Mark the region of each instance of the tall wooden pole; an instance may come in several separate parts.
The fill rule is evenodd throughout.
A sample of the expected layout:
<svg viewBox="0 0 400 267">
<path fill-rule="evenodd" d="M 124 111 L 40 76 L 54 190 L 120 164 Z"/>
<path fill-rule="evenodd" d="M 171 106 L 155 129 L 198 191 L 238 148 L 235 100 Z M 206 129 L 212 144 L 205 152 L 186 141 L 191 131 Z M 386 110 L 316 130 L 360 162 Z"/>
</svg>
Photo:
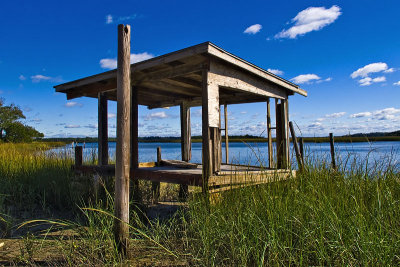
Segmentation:
<svg viewBox="0 0 400 267">
<path fill-rule="evenodd" d="M 271 121 L 270 102 L 270 98 L 267 98 L 267 129 L 268 147 L 268 156 L 269 168 L 273 168 L 273 156 L 272 137 Z"/>
<path fill-rule="evenodd" d="M 282 122 L 282 112 L 281 105 L 278 101 L 280 100 L 276 98 L 275 103 L 276 125 L 276 141 L 277 161 L 277 168 L 280 169 L 283 167 L 283 149 Z"/>
<path fill-rule="evenodd" d="M 225 159 L 227 165 L 229 162 L 229 151 L 228 128 L 228 116 L 227 109 L 227 105 L 225 102 L 224 107 L 224 113 L 225 131 L 225 142 L 226 160 Z"/>
<path fill-rule="evenodd" d="M 334 145 L 334 138 L 333 133 L 329 133 L 330 147 L 331 154 L 332 166 L 333 169 L 336 169 L 335 152 Z"/>
<path fill-rule="evenodd" d="M 131 115 L 130 74 L 130 26 L 120 24 L 118 27 L 118 52 L 117 75 L 117 136 L 116 155 L 115 178 L 115 210 L 114 214 L 116 218 L 114 222 L 114 232 L 118 249 L 125 255 L 128 247 L 129 229 L 128 225 L 129 221 L 129 197 L 130 159 L 130 119 Z"/>
<path fill-rule="evenodd" d="M 191 135 L 190 112 L 190 108 L 184 101 L 180 106 L 180 110 L 181 132 L 181 152 L 182 158 L 181 156 L 182 161 L 184 161 L 188 162 L 191 158 Z M 188 195 L 188 185 L 181 184 L 180 186 L 179 193 L 179 199 L 182 201 L 186 200 Z"/>
<path fill-rule="evenodd" d="M 108 111 L 107 98 L 106 94 L 103 92 L 98 94 L 98 165 L 102 166 L 103 165 L 107 165 L 108 163 Z"/>
</svg>

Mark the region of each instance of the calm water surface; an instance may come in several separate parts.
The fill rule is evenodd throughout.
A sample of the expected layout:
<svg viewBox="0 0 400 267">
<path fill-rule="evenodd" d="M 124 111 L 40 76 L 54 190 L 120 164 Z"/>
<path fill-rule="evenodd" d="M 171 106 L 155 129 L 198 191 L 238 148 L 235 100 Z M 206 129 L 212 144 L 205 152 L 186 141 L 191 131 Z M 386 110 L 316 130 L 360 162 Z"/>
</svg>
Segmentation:
<svg viewBox="0 0 400 267">
<path fill-rule="evenodd" d="M 370 143 L 366 142 L 352 143 L 336 143 L 335 146 L 336 153 L 338 157 L 338 161 L 351 162 L 355 159 L 364 163 L 368 159 L 369 162 L 380 162 L 386 164 L 395 164 L 399 163 L 400 147 L 400 142 L 383 141 Z M 257 165 L 264 165 L 268 157 L 267 143 L 229 143 L 229 157 L 231 163 Z M 156 161 L 156 149 L 159 145 L 162 150 L 162 158 L 167 159 L 181 159 L 181 148 L 180 143 L 139 143 L 139 158 L 140 162 Z M 330 147 L 329 143 L 305 143 L 305 152 L 306 156 L 316 159 L 330 161 Z M 87 143 L 83 144 L 79 143 L 78 145 L 84 145 L 84 157 L 86 161 L 93 160 L 97 155 L 97 143 Z M 201 143 L 192 143 L 192 162 L 201 163 Z M 73 150 L 72 143 L 62 148 L 55 149 L 51 152 L 73 154 Z M 109 152 L 111 160 L 115 160 L 115 154 L 116 142 L 109 142 Z M 291 147 L 291 156 L 293 164 L 295 164 L 295 160 L 293 147 Z M 225 159 L 225 144 L 223 144 L 223 160 Z"/>
</svg>

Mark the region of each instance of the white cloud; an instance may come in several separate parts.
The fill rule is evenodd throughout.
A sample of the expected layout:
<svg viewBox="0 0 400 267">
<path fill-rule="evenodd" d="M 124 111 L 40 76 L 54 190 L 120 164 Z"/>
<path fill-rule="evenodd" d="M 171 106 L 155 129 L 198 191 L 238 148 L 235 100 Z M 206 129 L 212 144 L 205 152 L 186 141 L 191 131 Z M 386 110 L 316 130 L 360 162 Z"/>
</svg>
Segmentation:
<svg viewBox="0 0 400 267">
<path fill-rule="evenodd" d="M 144 120 L 148 121 L 149 120 L 160 119 L 164 119 L 170 117 L 163 111 L 161 112 L 156 112 L 148 114 L 144 116 Z"/>
<path fill-rule="evenodd" d="M 396 118 L 396 115 L 400 113 L 400 109 L 398 109 L 391 107 L 392 108 L 387 108 L 370 112 L 365 112 L 357 113 L 350 115 L 350 118 L 359 118 L 370 117 L 375 120 L 391 120 Z"/>
<path fill-rule="evenodd" d="M 317 122 L 313 123 L 307 126 L 309 128 L 317 128 L 322 127 L 322 123 L 320 122 Z"/>
<path fill-rule="evenodd" d="M 365 67 L 360 68 L 352 73 L 351 76 L 351 78 L 356 79 L 354 78 L 360 77 L 364 78 L 369 76 L 369 74 L 374 73 L 383 72 L 381 71 L 389 72 L 393 72 L 393 68 L 389 69 L 387 64 L 382 62 L 377 62 L 379 63 L 373 63 L 363 66 Z M 390 70 L 392 71 L 387 71 Z"/>
<path fill-rule="evenodd" d="M 392 73 L 396 70 L 394 68 L 390 68 L 384 71 L 386 73 Z"/>
<path fill-rule="evenodd" d="M 279 33 L 275 35 L 275 39 L 284 38 L 289 38 L 293 39 L 300 35 L 301 36 L 309 32 L 316 31 L 320 30 L 326 26 L 334 22 L 342 13 L 340 12 L 341 8 L 335 5 L 328 9 L 324 7 L 310 7 L 298 13 L 291 21 L 295 25 L 290 28 L 286 30 L 283 30 Z"/>
<path fill-rule="evenodd" d="M 21 74 L 19 77 L 19 80 L 24 81 L 22 80 L 26 80 L 26 77 L 25 76 Z"/>
<path fill-rule="evenodd" d="M 387 120 L 394 119 L 396 114 L 400 113 L 400 109 L 397 109 L 392 107 L 390 108 L 383 109 L 381 110 L 377 110 L 373 112 L 373 115 L 375 119 L 382 120 Z"/>
<path fill-rule="evenodd" d="M 400 86 L 400 81 L 396 82 L 392 84 L 395 85 Z"/>
<path fill-rule="evenodd" d="M 258 24 L 253 24 L 255 25 L 252 25 L 245 29 L 244 33 L 251 34 L 255 34 L 259 32 L 262 28 L 262 25 Z"/>
<path fill-rule="evenodd" d="M 338 113 L 334 113 L 325 115 L 326 118 L 338 118 L 342 117 L 347 113 L 345 112 L 336 112 Z"/>
<path fill-rule="evenodd" d="M 97 129 L 98 128 L 97 124 L 89 124 L 82 127 L 92 129 Z"/>
<path fill-rule="evenodd" d="M 101 68 L 108 69 L 113 69 L 117 68 L 117 60 L 115 59 L 105 58 L 100 60 L 100 64 Z"/>
<path fill-rule="evenodd" d="M 248 111 L 241 111 L 240 114 L 244 114 L 243 115 L 248 113 L 246 112 Z"/>
<path fill-rule="evenodd" d="M 46 76 L 39 74 L 38 74 L 30 77 L 33 83 L 36 83 L 44 81 L 58 82 L 62 82 L 63 81 L 61 77 L 54 77 Z M 21 77 L 20 78 L 21 80 Z"/>
<path fill-rule="evenodd" d="M 372 116 L 372 113 L 370 112 L 359 112 L 361 113 L 357 113 L 350 115 L 350 118 L 361 118 L 368 117 Z"/>
<path fill-rule="evenodd" d="M 386 81 L 386 77 L 385 76 L 382 76 L 374 78 L 367 77 L 359 80 L 360 86 L 368 86 L 372 84 L 373 83 L 385 82 Z"/>
<path fill-rule="evenodd" d="M 130 56 L 130 63 L 135 63 L 149 59 L 154 57 L 154 55 L 146 52 L 142 52 L 144 53 L 132 54 Z M 113 69 L 117 68 L 117 59 L 115 58 L 104 58 L 106 59 L 101 59 L 99 63 L 100 63 L 101 68 L 108 69 Z"/>
<path fill-rule="evenodd" d="M 52 79 L 52 77 L 42 75 L 38 74 L 38 75 L 31 76 L 32 82 L 37 83 L 43 81 L 47 81 Z"/>
<path fill-rule="evenodd" d="M 356 78 L 360 78 L 359 82 L 360 86 L 368 86 L 374 83 L 378 83 L 387 81 L 385 76 L 381 76 L 373 78 L 370 77 L 371 74 L 380 73 L 382 72 L 387 73 L 391 73 L 395 71 L 394 67 L 389 69 L 387 64 L 383 62 L 376 62 L 378 63 L 373 63 L 363 66 L 365 67 L 360 68 L 352 73 L 350 76 L 354 79 Z"/>
<path fill-rule="evenodd" d="M 267 69 L 267 71 L 272 73 L 276 75 L 280 75 L 280 76 L 284 74 L 284 72 L 278 69 Z"/>
<path fill-rule="evenodd" d="M 113 23 L 113 16 L 109 14 L 109 15 L 106 16 L 106 24 L 109 24 Z"/>
<path fill-rule="evenodd" d="M 114 113 L 108 113 L 108 118 L 115 118 L 116 116 L 116 114 Z"/>
<path fill-rule="evenodd" d="M 80 128 L 80 125 L 79 125 L 67 124 L 69 125 L 65 125 L 64 128 Z"/>
<path fill-rule="evenodd" d="M 138 16 L 135 14 L 127 16 L 124 16 L 116 17 L 110 14 L 109 14 L 105 17 L 106 20 L 106 24 L 119 23 L 123 22 L 123 21 L 135 19 Z"/>
<path fill-rule="evenodd" d="M 315 74 L 302 74 L 304 75 L 299 75 L 291 79 L 294 83 L 299 84 L 308 83 L 314 81 L 322 79 L 317 75 Z"/>
<path fill-rule="evenodd" d="M 81 107 L 84 105 L 82 104 L 77 102 L 71 101 L 72 102 L 67 102 L 64 106 L 68 108 L 73 107 Z"/>
<path fill-rule="evenodd" d="M 131 63 L 135 63 L 143 61 L 154 57 L 154 55 L 146 52 L 142 52 L 144 53 L 132 54 L 130 56 L 130 61 Z"/>
</svg>

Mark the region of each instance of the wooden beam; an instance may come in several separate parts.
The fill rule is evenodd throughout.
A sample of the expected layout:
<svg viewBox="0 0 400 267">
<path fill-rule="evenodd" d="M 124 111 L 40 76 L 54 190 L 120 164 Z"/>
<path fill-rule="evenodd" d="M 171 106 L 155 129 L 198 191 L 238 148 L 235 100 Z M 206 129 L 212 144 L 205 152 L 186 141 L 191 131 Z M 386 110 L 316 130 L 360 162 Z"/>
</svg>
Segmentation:
<svg viewBox="0 0 400 267">
<path fill-rule="evenodd" d="M 211 62 L 210 71 L 210 80 L 222 87 L 230 88 L 246 92 L 253 93 L 257 95 L 276 98 L 283 99 L 287 98 L 287 90 L 271 82 L 266 81 L 260 78 L 247 73 L 225 65 L 217 62 Z"/>
<path fill-rule="evenodd" d="M 117 79 L 117 136 L 116 157 L 115 180 L 115 209 L 114 232 L 118 249 L 125 256 L 128 247 L 129 229 L 129 189 L 130 167 L 130 112 L 131 108 L 130 87 L 130 26 L 120 24 L 118 27 L 118 56 Z"/>
<path fill-rule="evenodd" d="M 161 81 L 148 81 L 140 84 L 140 86 L 142 86 L 158 90 L 159 91 L 169 92 L 172 93 L 181 94 L 189 96 L 201 96 L 201 89 L 195 89 L 193 88 L 191 89 L 179 86 L 169 84 L 165 82 Z"/>
<path fill-rule="evenodd" d="M 107 98 L 106 93 L 99 93 L 98 96 L 98 165 L 102 166 L 103 165 L 108 165 L 108 111 Z"/>
<path fill-rule="evenodd" d="M 181 102 L 183 101 L 187 102 L 187 105 L 191 107 L 196 106 L 201 106 L 202 104 L 202 98 L 200 97 L 192 97 L 190 98 L 175 100 L 168 102 L 156 102 L 148 105 L 149 110 L 150 109 L 159 108 L 163 108 L 175 106 L 180 105 Z"/>
<path fill-rule="evenodd" d="M 225 153 L 226 151 L 225 163 L 228 164 L 229 162 L 229 143 L 228 126 L 228 116 L 227 109 L 227 105 L 225 102 L 224 107 L 224 119 L 225 127 L 224 125 L 225 131 Z"/>
<path fill-rule="evenodd" d="M 167 79 L 167 82 L 171 82 L 176 85 L 178 85 L 189 88 L 196 88 L 201 89 L 201 82 L 197 81 L 196 80 L 184 77 L 173 77 L 175 78 L 171 78 Z"/>
<path fill-rule="evenodd" d="M 107 80 L 103 81 L 101 81 L 96 83 L 83 86 L 74 88 L 73 90 L 69 90 L 67 93 L 67 100 L 69 100 L 80 97 L 85 96 L 96 95 L 101 92 L 114 91 L 115 91 L 117 86 L 117 82 L 115 78 Z"/>
<path fill-rule="evenodd" d="M 270 102 L 270 98 L 267 98 L 267 129 L 268 147 L 268 156 L 269 168 L 273 168 L 273 155 L 272 138 L 272 134 L 271 121 Z"/>
<path fill-rule="evenodd" d="M 145 81 L 153 81 L 171 78 L 181 76 L 192 73 L 197 72 L 203 69 L 204 65 L 204 63 L 200 63 L 196 64 L 187 64 L 169 68 L 148 73 L 141 73 L 140 78 L 134 79 L 133 84 L 138 85 Z"/>
</svg>

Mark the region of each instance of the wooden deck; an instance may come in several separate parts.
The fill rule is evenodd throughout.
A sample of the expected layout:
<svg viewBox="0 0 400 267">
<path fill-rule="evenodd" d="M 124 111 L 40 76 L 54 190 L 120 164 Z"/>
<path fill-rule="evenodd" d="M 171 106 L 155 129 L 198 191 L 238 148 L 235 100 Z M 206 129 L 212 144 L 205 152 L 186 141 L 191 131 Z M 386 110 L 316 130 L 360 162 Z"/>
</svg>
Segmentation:
<svg viewBox="0 0 400 267">
<path fill-rule="evenodd" d="M 235 186 L 249 184 L 260 184 L 287 179 L 296 175 L 296 171 L 283 169 L 271 169 L 254 166 L 249 166 L 229 164 L 222 164 L 219 172 L 209 178 L 209 185 L 210 189 L 215 189 L 222 186 Z M 199 164 L 196 169 L 185 169 L 172 166 L 156 166 L 155 162 L 149 162 L 145 163 L 140 163 L 139 168 L 131 170 L 131 177 L 141 180 L 146 180 L 156 182 L 161 182 L 197 186 L 202 186 L 203 181 L 202 174 L 202 165 Z M 74 170 L 81 173 L 95 173 L 109 175 L 114 175 L 115 169 L 115 165 L 100 166 L 93 166 L 83 165 Z"/>
</svg>

